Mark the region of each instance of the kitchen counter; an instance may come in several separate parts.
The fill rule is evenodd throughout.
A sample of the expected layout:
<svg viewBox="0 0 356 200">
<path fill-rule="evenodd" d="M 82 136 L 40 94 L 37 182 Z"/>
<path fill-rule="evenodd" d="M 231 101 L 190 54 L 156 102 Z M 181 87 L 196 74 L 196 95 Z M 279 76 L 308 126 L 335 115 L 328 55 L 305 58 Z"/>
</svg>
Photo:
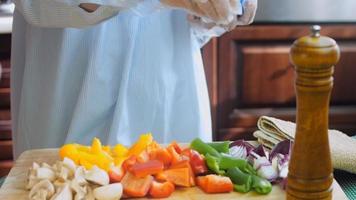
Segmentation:
<svg viewBox="0 0 356 200">
<path fill-rule="evenodd" d="M 0 34 L 7 34 L 12 32 L 12 27 L 13 17 L 11 16 L 0 16 Z"/>
</svg>

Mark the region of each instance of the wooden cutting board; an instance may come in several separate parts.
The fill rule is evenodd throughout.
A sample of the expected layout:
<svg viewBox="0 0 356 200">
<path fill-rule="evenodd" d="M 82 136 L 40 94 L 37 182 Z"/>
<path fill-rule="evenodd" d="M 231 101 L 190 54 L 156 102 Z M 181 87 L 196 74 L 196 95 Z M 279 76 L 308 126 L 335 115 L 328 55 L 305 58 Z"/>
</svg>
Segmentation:
<svg viewBox="0 0 356 200">
<path fill-rule="evenodd" d="M 24 152 L 19 158 L 10 172 L 8 176 L 0 190 L 0 200 L 26 200 L 29 192 L 25 188 L 27 181 L 27 173 L 33 162 L 37 162 L 40 163 L 45 162 L 49 164 L 52 164 L 59 159 L 58 153 L 58 149 L 45 149 L 41 150 L 32 150 Z M 257 199 L 276 200 L 285 199 L 285 191 L 281 189 L 277 184 L 273 189 L 271 193 L 267 195 L 259 195 L 253 192 L 245 194 L 234 192 L 227 194 L 206 194 L 196 187 L 183 189 L 177 189 L 174 193 L 169 199 L 176 200 L 190 199 L 191 200 L 217 200 L 215 199 L 223 200 L 238 199 L 242 200 Z M 334 180 L 334 186 L 333 199 L 342 200 L 347 198 L 337 182 Z"/>
</svg>

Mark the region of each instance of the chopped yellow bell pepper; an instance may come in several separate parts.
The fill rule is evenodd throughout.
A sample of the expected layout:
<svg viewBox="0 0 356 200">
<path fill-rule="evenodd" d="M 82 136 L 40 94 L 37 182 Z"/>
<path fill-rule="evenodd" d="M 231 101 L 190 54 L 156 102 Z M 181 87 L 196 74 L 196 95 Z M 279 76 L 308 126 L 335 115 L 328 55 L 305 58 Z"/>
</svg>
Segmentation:
<svg viewBox="0 0 356 200">
<path fill-rule="evenodd" d="M 113 149 L 113 153 L 115 157 L 123 157 L 127 156 L 128 152 L 128 150 L 125 146 L 121 144 L 117 144 Z"/>
<path fill-rule="evenodd" d="M 111 156 L 111 148 L 108 144 L 107 146 L 103 146 L 102 149 L 103 151 L 107 153 Z"/>
<path fill-rule="evenodd" d="M 102 153 L 102 145 L 100 140 L 99 139 L 95 137 L 92 142 L 91 151 L 92 153 L 97 154 Z"/>
<path fill-rule="evenodd" d="M 77 164 L 79 164 L 79 152 L 75 145 L 73 144 L 67 144 L 63 146 L 62 146 L 59 151 L 59 154 L 62 160 L 63 159 L 66 157 L 69 158 L 75 162 Z"/>
<path fill-rule="evenodd" d="M 137 156 L 141 154 L 148 146 L 149 145 L 153 142 L 153 138 L 151 133 L 147 133 L 140 136 L 139 140 L 129 149 L 128 155 L 135 155 Z"/>
</svg>

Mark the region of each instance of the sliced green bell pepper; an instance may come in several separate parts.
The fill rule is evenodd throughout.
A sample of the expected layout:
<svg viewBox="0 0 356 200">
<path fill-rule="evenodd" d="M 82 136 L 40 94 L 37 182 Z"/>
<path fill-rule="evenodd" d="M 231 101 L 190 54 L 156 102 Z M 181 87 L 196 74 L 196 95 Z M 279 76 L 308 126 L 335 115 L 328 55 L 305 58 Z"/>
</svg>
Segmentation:
<svg viewBox="0 0 356 200">
<path fill-rule="evenodd" d="M 219 158 L 217 158 L 213 156 L 209 155 L 211 154 L 206 154 L 205 158 L 206 162 L 207 165 L 209 169 L 215 173 L 220 175 L 224 175 L 225 173 L 225 171 L 224 170 L 220 170 L 219 165 Z"/>
<path fill-rule="evenodd" d="M 199 152 L 199 153 L 204 155 L 209 154 L 212 156 L 216 157 L 220 157 L 222 155 L 219 152 L 212 147 L 208 145 L 209 144 L 203 142 L 201 139 L 197 138 L 193 140 L 190 145 L 191 148 Z"/>
<path fill-rule="evenodd" d="M 271 192 L 272 190 L 272 184 L 267 180 L 262 178 L 255 175 L 252 175 L 252 187 L 257 193 L 262 194 L 267 194 Z"/>
<path fill-rule="evenodd" d="M 233 168 L 228 169 L 225 175 L 231 179 L 231 180 L 234 184 L 234 190 L 238 192 L 245 193 L 249 192 L 252 188 L 252 175 L 246 174 L 242 172 L 239 168 L 235 167 Z"/>
<path fill-rule="evenodd" d="M 220 153 L 229 153 L 229 149 L 230 145 L 231 142 L 227 141 L 223 141 L 225 142 L 217 142 L 209 143 L 207 144 L 216 150 Z"/>
<path fill-rule="evenodd" d="M 256 170 L 245 160 L 236 158 L 230 156 L 222 155 L 219 160 L 219 168 L 224 170 L 232 168 L 237 167 L 244 172 L 250 174 L 257 174 Z"/>
</svg>

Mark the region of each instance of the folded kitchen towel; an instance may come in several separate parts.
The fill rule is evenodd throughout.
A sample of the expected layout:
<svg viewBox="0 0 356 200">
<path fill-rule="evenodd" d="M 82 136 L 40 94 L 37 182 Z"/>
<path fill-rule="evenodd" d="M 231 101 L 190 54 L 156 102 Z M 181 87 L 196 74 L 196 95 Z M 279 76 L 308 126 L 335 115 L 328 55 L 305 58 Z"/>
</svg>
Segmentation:
<svg viewBox="0 0 356 200">
<path fill-rule="evenodd" d="M 337 130 L 329 130 L 329 140 L 333 165 L 334 168 L 344 170 L 356 174 L 356 140 Z M 262 116 L 258 121 L 257 125 L 259 130 L 255 131 L 253 135 L 257 138 L 258 142 L 271 149 L 278 143 L 286 139 L 293 140 L 295 136 L 296 124 L 291 122 L 285 121 L 278 119 L 272 117 Z"/>
</svg>

